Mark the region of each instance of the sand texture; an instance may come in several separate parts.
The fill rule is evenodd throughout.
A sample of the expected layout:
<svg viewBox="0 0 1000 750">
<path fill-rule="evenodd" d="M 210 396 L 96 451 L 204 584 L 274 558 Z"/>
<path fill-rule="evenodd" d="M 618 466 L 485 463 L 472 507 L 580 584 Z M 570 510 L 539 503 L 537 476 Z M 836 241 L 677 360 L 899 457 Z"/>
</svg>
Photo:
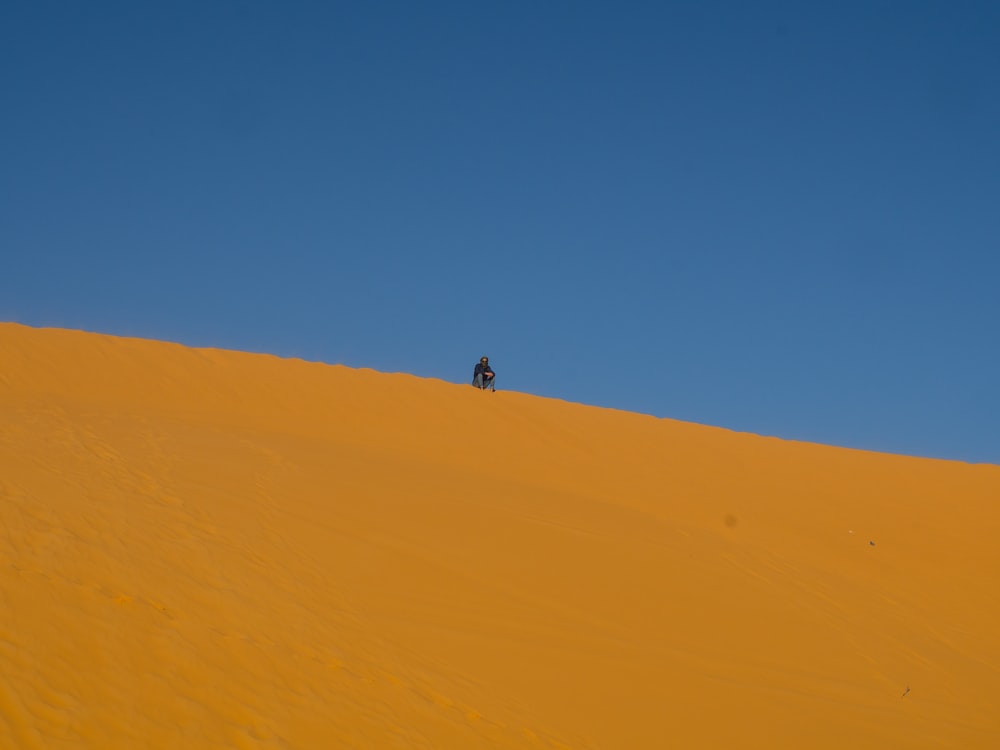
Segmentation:
<svg viewBox="0 0 1000 750">
<path fill-rule="evenodd" d="M 0 748 L 573 748 L 880 748 L 1000 749 L 1000 467 L 900 457 L 786 441 L 502 391 L 494 394 L 436 380 L 157 342 L 0 323 Z"/>
</svg>

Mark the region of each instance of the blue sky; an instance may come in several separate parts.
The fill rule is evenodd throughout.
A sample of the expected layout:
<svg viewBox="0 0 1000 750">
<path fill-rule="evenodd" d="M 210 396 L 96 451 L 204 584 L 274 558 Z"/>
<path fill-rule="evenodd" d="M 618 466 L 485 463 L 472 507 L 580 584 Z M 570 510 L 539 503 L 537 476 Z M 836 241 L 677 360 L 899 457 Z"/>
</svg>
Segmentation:
<svg viewBox="0 0 1000 750">
<path fill-rule="evenodd" d="M 1000 4 L 993 2 L 763 2 L 593 3 L 341 2 L 3 3 L 0 15 L 0 319 L 40 326 L 58 326 L 276 354 L 466 382 L 479 355 L 489 354 L 503 388 L 787 438 L 914 455 L 1000 463 L 1000 299 Z"/>
</svg>

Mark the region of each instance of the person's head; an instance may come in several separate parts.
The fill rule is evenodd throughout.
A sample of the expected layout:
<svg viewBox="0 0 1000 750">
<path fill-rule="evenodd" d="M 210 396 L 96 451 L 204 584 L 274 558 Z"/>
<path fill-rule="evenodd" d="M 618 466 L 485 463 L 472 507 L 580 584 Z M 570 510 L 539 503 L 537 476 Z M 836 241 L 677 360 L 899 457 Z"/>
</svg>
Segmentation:
<svg viewBox="0 0 1000 750">
<path fill-rule="evenodd" d="M 484 356 L 480 359 L 480 363 L 484 365 L 488 365 L 489 361 L 488 357 Z"/>
</svg>

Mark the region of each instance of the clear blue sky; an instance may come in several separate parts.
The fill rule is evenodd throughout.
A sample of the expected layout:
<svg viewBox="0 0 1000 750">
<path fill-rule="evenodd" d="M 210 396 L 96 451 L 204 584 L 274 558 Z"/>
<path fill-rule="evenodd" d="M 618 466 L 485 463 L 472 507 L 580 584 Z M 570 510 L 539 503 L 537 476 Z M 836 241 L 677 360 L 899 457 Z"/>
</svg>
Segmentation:
<svg viewBox="0 0 1000 750">
<path fill-rule="evenodd" d="M 998 2 L 547 2 L 59 2 L 9 0 L 0 7 L 0 319 L 278 354 L 467 382 L 479 355 L 489 354 L 503 388 L 776 436 L 897 453 L 1000 463 L 1000 10 Z"/>
</svg>

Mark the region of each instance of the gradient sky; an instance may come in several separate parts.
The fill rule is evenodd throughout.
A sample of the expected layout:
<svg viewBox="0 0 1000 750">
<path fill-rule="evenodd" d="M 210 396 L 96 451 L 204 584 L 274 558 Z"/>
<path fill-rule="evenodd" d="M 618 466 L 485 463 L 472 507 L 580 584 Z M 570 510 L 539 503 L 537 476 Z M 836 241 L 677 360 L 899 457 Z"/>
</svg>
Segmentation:
<svg viewBox="0 0 1000 750">
<path fill-rule="evenodd" d="M 467 382 L 480 355 L 488 353 L 498 373 L 498 387 L 786 438 L 907 454 L 1000 464 L 1000 2 L 973 2 L 465 2 L 56 2 L 8 0 L 0 15 L 0 319 L 268 353 Z"/>
</svg>

